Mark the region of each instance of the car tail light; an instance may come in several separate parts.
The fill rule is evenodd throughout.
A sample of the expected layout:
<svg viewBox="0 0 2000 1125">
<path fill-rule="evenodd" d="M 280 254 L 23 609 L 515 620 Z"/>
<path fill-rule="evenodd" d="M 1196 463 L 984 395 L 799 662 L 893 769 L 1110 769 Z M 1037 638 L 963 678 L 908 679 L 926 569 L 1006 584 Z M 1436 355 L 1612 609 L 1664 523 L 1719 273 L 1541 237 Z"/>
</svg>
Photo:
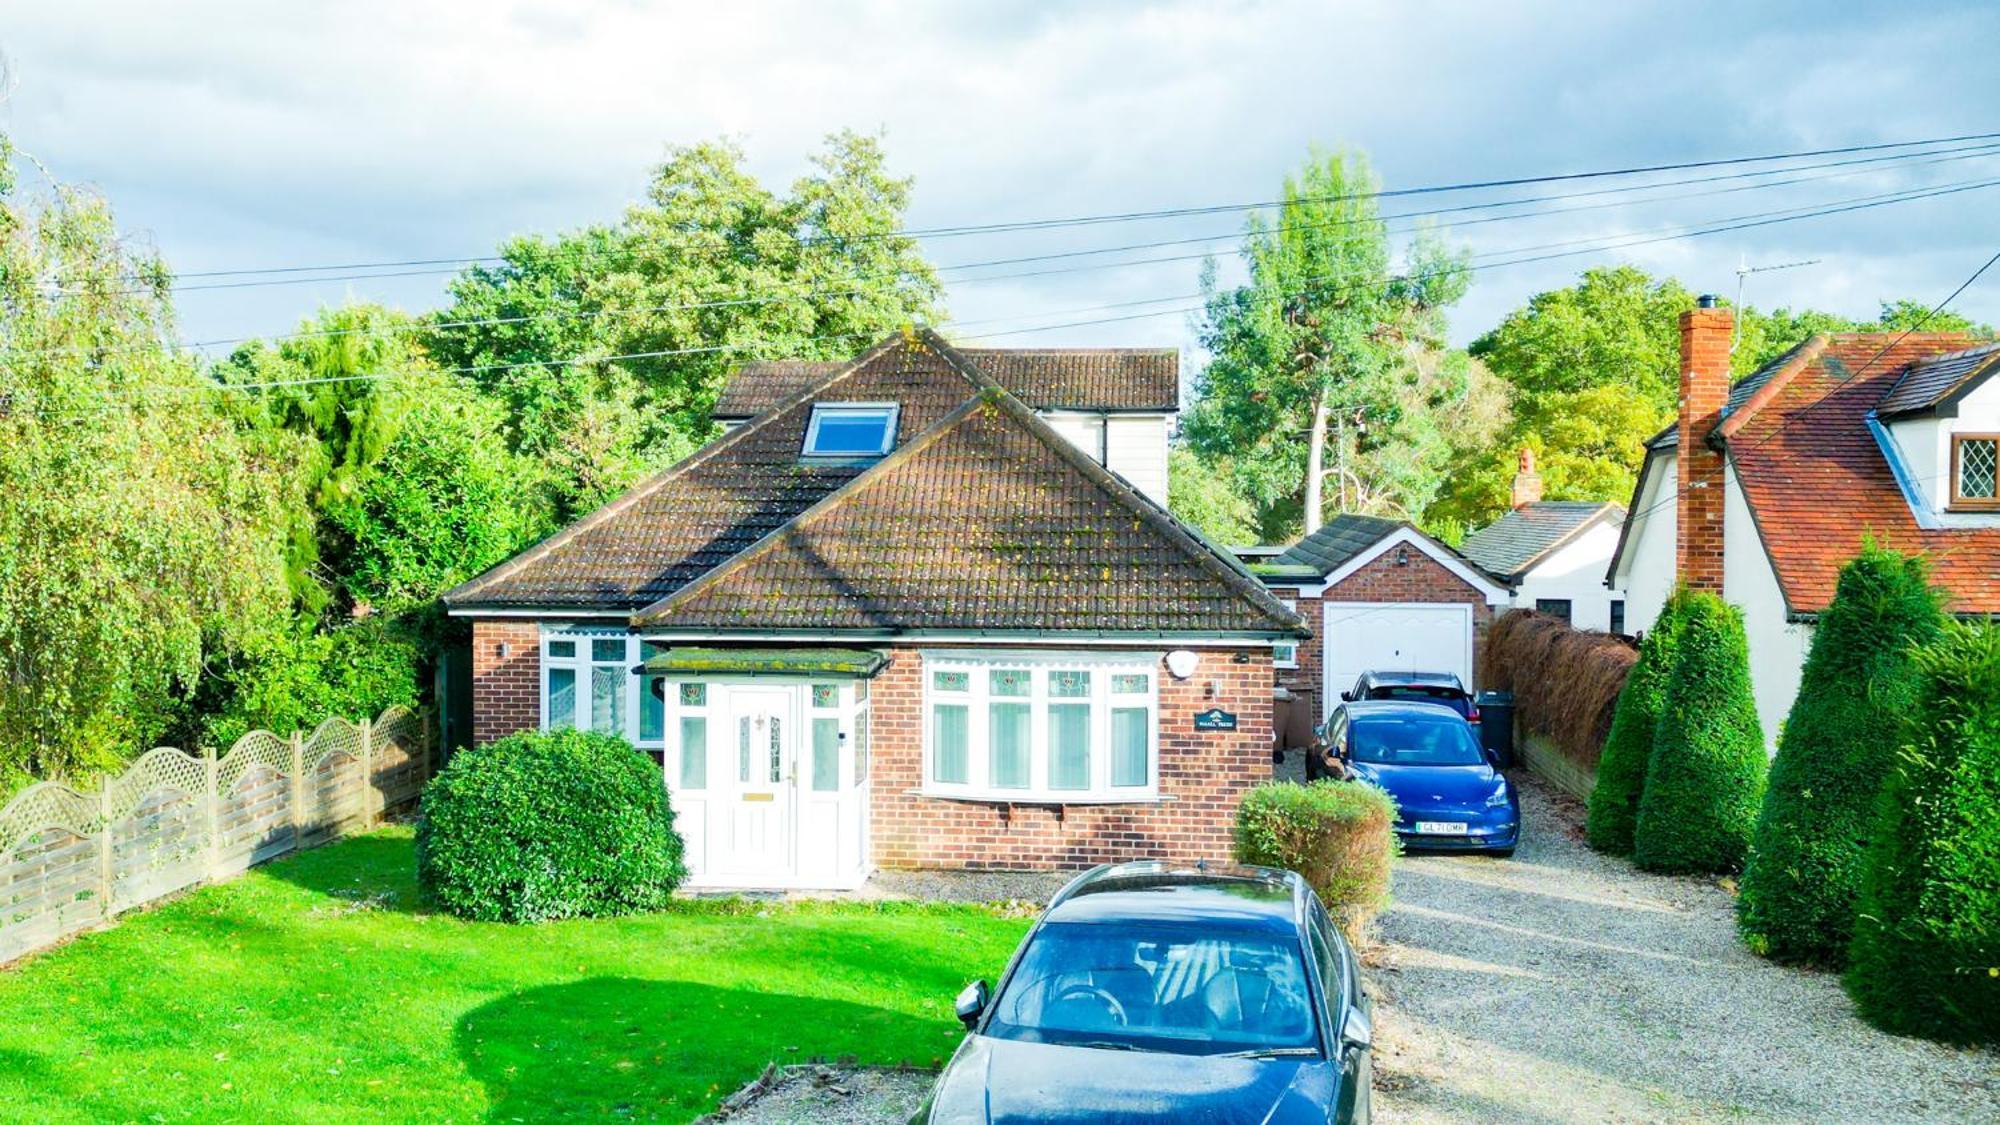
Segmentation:
<svg viewBox="0 0 2000 1125">
<path fill-rule="evenodd" d="M 1468 724 L 1478 724 L 1482 721 L 1479 709 L 1475 706 L 1469 708 L 1467 718 Z"/>
</svg>

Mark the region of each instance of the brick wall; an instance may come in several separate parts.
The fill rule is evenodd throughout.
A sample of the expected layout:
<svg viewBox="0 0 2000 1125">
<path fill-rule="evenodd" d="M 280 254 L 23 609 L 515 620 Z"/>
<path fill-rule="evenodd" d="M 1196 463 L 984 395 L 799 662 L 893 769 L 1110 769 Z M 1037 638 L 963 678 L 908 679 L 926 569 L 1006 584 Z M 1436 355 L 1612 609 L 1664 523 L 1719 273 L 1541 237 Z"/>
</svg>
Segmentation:
<svg viewBox="0 0 2000 1125">
<path fill-rule="evenodd" d="M 1396 566 L 1393 548 L 1338 583 L 1320 597 L 1298 597 L 1299 613 L 1315 634 L 1299 646 L 1299 668 L 1278 670 L 1275 681 L 1310 702 L 1316 720 L 1327 712 L 1340 691 L 1351 685 L 1335 685 L 1333 701 L 1323 697 L 1324 604 L 1328 602 L 1461 603 L 1472 606 L 1474 633 L 1473 669 L 1478 668 L 1478 656 L 1494 611 L 1480 591 L 1422 551 L 1412 548 L 1408 553 L 1408 566 Z M 1273 591 L 1279 597 L 1293 597 L 1295 592 L 1280 588 Z"/>
<path fill-rule="evenodd" d="M 1706 440 L 1727 401 L 1730 379 L 1731 312 L 1722 308 L 1694 308 L 1680 315 L 1681 355 L 1677 471 L 1677 574 L 1690 588 L 1722 593 L 1724 578 L 1724 458 Z"/>
<path fill-rule="evenodd" d="M 887 868 L 1063 869 L 1135 859 L 1226 862 L 1231 858 L 1230 831 L 1237 803 L 1247 789 L 1271 777 L 1271 666 L 1269 650 L 1242 650 L 1246 663 L 1234 663 L 1237 651 L 1201 649 L 1198 669 L 1188 681 L 1178 681 L 1159 666 L 1158 754 L 1162 802 L 1149 804 L 1048 806 L 940 799 L 917 795 L 922 781 L 922 650 L 896 649 L 892 661 L 871 684 L 871 848 L 875 864 Z M 1237 714 L 1237 731 L 1195 733 L 1192 715 L 1214 706 Z"/>
<path fill-rule="evenodd" d="M 539 676 L 540 637 L 537 622 L 508 620 L 474 620 L 472 648 L 473 742 L 479 746 L 518 731 L 538 729 L 540 721 Z M 501 657 L 501 644 L 509 646 L 509 655 Z"/>
</svg>

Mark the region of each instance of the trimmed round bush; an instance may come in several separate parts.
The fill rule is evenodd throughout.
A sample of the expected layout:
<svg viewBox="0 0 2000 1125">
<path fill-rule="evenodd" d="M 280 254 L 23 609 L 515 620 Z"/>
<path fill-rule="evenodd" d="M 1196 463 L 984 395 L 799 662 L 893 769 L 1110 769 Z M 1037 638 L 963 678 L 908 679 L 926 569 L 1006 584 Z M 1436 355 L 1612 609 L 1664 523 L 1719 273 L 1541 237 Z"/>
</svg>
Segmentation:
<svg viewBox="0 0 2000 1125">
<path fill-rule="evenodd" d="M 451 913 L 472 920 L 519 922 L 625 914 L 662 908 L 685 877 L 681 838 L 675 833 L 668 794 L 657 766 L 624 740 L 595 732 L 520 733 L 456 755 L 424 792 L 416 838 L 419 884 L 429 898 Z"/>
<path fill-rule="evenodd" d="M 1926 563 L 1870 544 L 1841 570 L 1834 599 L 1818 621 L 1799 692 L 1784 726 L 1736 901 L 1740 932 L 1751 949 L 1774 959 L 1838 968 L 1846 955 L 1866 851 L 1880 789 L 1893 767 L 1902 724 L 1914 708 L 1917 683 L 1911 649 L 1938 636 L 1942 621 L 1938 595 L 1929 584 Z"/>
<path fill-rule="evenodd" d="M 1247 793 L 1238 807 L 1234 831 L 1236 859 L 1242 863 L 1289 869 L 1302 875 L 1351 939 L 1359 941 L 1370 920 L 1388 904 L 1391 860 L 1397 849 L 1392 829 L 1396 813 L 1393 799 L 1383 790 L 1366 782 L 1322 780 L 1304 786 L 1283 781 L 1264 784 Z"/>
<path fill-rule="evenodd" d="M 1749 678 L 1747 646 L 1740 611 L 1710 592 L 1687 594 L 1676 642 L 1676 656 L 1663 695 L 1634 832 L 1633 860 L 1643 869 L 1665 873 L 1724 873 L 1740 870 L 1763 796 L 1768 763 Z"/>
<path fill-rule="evenodd" d="M 1668 599 L 1640 644 L 1637 658 L 1623 685 L 1598 763 L 1595 784 L 1588 802 L 1585 837 L 1593 849 L 1612 855 L 1629 855 L 1633 849 L 1633 836 L 1666 681 L 1674 662 L 1680 621 L 1685 605 L 1686 592 L 1677 589 Z"/>
<path fill-rule="evenodd" d="M 1946 625 L 1939 640 L 1915 653 L 1919 689 L 1898 759 L 1884 783 L 1865 860 L 1845 983 L 1864 1017 L 1888 1031 L 1960 1043 L 2000 1041 L 2000 628 L 1990 623 Z"/>
</svg>

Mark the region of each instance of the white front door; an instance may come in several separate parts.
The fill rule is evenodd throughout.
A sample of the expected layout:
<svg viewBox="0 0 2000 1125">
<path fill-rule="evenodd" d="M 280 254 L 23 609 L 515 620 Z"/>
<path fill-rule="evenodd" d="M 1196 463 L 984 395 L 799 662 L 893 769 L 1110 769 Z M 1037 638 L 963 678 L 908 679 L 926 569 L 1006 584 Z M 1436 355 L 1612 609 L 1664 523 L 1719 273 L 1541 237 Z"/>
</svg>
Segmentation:
<svg viewBox="0 0 2000 1125">
<path fill-rule="evenodd" d="M 787 688 L 766 689 L 736 688 L 729 691 L 730 722 L 725 784 L 718 786 L 717 812 L 723 820 L 721 845 L 709 855 L 716 876 L 784 879 L 794 874 L 793 839 L 796 751 L 800 734 L 795 729 L 794 691 Z"/>
<path fill-rule="evenodd" d="M 1329 713 L 1364 671 L 1378 671 L 1455 673 L 1468 690 L 1472 687 L 1473 607 L 1463 603 L 1431 604 L 1337 602 L 1324 602 L 1323 654 L 1325 711 Z"/>
</svg>

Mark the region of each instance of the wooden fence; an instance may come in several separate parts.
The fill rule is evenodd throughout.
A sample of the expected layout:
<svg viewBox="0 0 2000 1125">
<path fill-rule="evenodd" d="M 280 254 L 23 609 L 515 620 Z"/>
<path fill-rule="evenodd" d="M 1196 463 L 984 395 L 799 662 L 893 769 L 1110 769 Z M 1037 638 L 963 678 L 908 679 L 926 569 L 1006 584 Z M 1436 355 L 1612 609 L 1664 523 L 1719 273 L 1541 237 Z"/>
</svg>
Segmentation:
<svg viewBox="0 0 2000 1125">
<path fill-rule="evenodd" d="M 372 721 L 325 720 L 310 733 L 285 737 L 261 730 L 245 734 L 224 754 L 195 757 L 171 746 L 153 749 L 91 794 L 52 781 L 34 784 L 0 808 L 0 965 L 123 912 L 196 884 L 227 879 L 269 859 L 374 826 L 385 812 L 416 799 L 433 768 L 428 725 L 408 708 L 392 707 Z"/>
</svg>

